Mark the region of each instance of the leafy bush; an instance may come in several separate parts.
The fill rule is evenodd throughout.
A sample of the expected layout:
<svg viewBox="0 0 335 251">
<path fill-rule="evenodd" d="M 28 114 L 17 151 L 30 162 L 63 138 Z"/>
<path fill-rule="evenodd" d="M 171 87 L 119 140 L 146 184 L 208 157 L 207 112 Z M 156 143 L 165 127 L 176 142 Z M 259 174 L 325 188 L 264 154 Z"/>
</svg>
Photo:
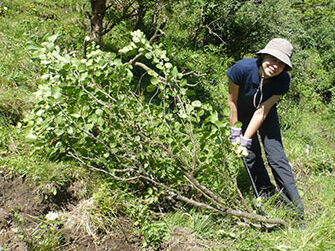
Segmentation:
<svg viewBox="0 0 335 251">
<path fill-rule="evenodd" d="M 153 206 L 175 196 L 183 199 L 196 193 L 199 201 L 206 201 L 205 197 L 216 195 L 222 206 L 239 205 L 233 184 L 237 171 L 234 165 L 236 161 L 229 153 L 227 147 L 227 136 L 229 132 L 229 124 L 220 120 L 217 112 L 209 105 L 196 100 L 191 100 L 187 95 L 187 81 L 171 62 L 160 45 L 150 44 L 140 31 L 134 31 L 131 44 L 120 50 L 122 57 L 102 51 L 94 45 L 88 49 L 87 58 L 81 59 L 73 52 L 62 51 L 55 43 L 57 36 L 50 37 L 34 54 L 36 59 L 41 63 L 44 84 L 40 86 L 36 94 L 36 102 L 33 110 L 26 120 L 31 131 L 28 136 L 34 143 L 34 151 L 43 151 L 54 159 L 73 158 L 94 170 L 104 172 L 117 181 L 129 182 L 142 191 L 141 195 L 146 195 L 147 204 Z M 135 82 L 133 76 L 133 67 L 141 67 L 150 77 L 150 83 Z M 143 63 L 132 59 L 124 64 L 120 58 L 126 59 L 130 55 L 144 56 L 147 60 L 151 60 L 155 68 L 151 69 Z M 201 193 L 195 192 L 194 187 L 201 190 Z"/>
</svg>

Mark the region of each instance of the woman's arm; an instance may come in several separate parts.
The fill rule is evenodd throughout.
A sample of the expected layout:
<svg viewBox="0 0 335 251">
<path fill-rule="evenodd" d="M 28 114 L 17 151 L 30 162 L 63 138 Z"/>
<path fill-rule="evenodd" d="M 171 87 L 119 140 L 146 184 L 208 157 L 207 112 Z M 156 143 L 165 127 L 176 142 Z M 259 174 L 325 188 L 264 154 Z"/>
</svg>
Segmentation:
<svg viewBox="0 0 335 251">
<path fill-rule="evenodd" d="M 238 121 L 237 102 L 239 93 L 239 86 L 229 79 L 228 86 L 228 105 L 230 109 L 229 120 L 230 118 L 230 125 L 233 127 L 236 122 Z"/>
<path fill-rule="evenodd" d="M 256 132 L 260 127 L 268 114 L 273 105 L 279 100 L 281 96 L 279 95 L 274 95 L 261 104 L 260 108 L 255 111 L 251 120 L 250 121 L 248 126 L 244 134 L 244 138 L 251 139 Z"/>
</svg>

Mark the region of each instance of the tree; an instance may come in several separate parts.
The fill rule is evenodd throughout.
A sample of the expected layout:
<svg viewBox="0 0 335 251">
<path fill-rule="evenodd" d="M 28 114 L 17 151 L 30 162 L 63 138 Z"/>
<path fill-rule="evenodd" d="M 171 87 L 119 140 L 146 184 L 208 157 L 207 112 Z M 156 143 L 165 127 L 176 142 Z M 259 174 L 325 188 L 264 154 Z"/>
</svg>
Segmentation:
<svg viewBox="0 0 335 251">
<path fill-rule="evenodd" d="M 90 37 L 92 41 L 97 41 L 95 42 L 100 43 L 104 31 L 103 22 L 105 16 L 106 8 L 106 0 L 90 0 L 92 10 L 92 14 L 90 18 L 91 24 L 91 30 Z"/>
<path fill-rule="evenodd" d="M 145 25 L 144 18 L 146 18 L 149 11 L 151 16 L 149 24 L 149 29 L 150 30 L 146 31 L 152 35 L 158 23 L 157 19 L 158 19 L 159 14 L 165 6 L 164 0 L 153 0 L 149 1 L 137 0 L 125 0 L 121 1 L 109 0 L 90 0 L 91 6 L 91 14 L 90 18 L 91 26 L 90 40 L 100 43 L 103 36 L 109 32 L 118 24 L 123 21 L 131 22 L 133 29 L 140 29 L 144 31 L 146 30 Z M 168 3 L 170 1 L 165 1 Z"/>
</svg>

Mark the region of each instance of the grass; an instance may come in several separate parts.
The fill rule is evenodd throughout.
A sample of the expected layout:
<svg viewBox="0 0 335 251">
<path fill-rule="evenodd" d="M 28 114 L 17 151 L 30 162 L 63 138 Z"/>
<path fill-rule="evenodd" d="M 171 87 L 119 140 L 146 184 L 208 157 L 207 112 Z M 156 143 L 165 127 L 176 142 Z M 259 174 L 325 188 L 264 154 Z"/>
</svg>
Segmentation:
<svg viewBox="0 0 335 251">
<path fill-rule="evenodd" d="M 334 246 L 334 233 L 335 235 L 334 226 L 335 222 L 334 218 L 335 214 L 335 208 L 333 199 L 335 195 L 333 178 L 329 177 L 312 177 L 309 181 L 312 187 L 307 195 L 303 197 L 305 203 L 307 228 L 305 229 L 290 228 L 282 231 L 274 232 L 268 235 L 267 239 L 271 241 L 271 243 L 276 243 L 274 250 L 331 250 Z"/>
<path fill-rule="evenodd" d="M 1 59 L 0 70 L 0 113 L 14 114 L 21 113 L 21 117 L 30 108 L 32 100 L 32 94 L 39 82 L 39 77 L 37 67 L 31 60 L 30 53 L 27 48 L 29 44 L 43 42 L 46 37 L 54 33 L 61 33 L 63 36 L 62 45 L 74 48 L 81 46 L 85 31 L 86 23 L 81 21 L 83 13 L 81 11 L 84 6 L 85 1 L 66 0 L 62 1 L 23 1 L 15 0 L 11 1 L 2 1 L 2 5 L 9 8 L 0 17 L 0 55 Z"/>
<path fill-rule="evenodd" d="M 333 172 L 335 168 L 335 134 L 333 133 L 335 130 L 335 123 L 334 118 L 329 117 L 330 109 L 321 104 L 320 104 L 316 112 L 311 109 L 301 110 L 299 114 L 299 119 L 287 130 L 283 134 L 283 139 L 287 155 L 290 160 L 293 160 L 293 163 L 296 173 L 307 174 L 311 172 L 318 173 L 322 172 L 325 173 Z M 298 109 L 300 108 L 293 108 L 293 110 Z"/>
<path fill-rule="evenodd" d="M 307 194 L 303 197 L 306 209 L 306 219 L 307 227 L 302 229 L 292 225 L 286 229 L 279 230 L 268 232 L 255 229 L 242 225 L 232 225 L 228 228 L 225 220 L 194 214 L 179 215 L 180 219 L 176 214 L 171 217 L 178 217 L 170 225 L 181 224 L 197 234 L 202 240 L 216 239 L 217 246 L 214 250 L 286 250 L 333 250 L 335 243 L 335 217 L 335 206 L 334 202 L 335 194 L 335 185 L 332 177 L 313 176 L 308 180 L 304 181 L 309 183 L 310 188 Z M 266 212 L 271 214 L 274 210 L 265 205 Z"/>
</svg>

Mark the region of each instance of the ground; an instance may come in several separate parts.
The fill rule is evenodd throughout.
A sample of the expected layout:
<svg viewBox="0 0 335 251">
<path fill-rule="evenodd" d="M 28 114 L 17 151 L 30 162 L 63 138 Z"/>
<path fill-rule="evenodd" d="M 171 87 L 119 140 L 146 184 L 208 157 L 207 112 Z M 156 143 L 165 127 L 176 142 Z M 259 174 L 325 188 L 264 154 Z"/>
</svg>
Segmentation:
<svg viewBox="0 0 335 251">
<path fill-rule="evenodd" d="M 0 187 L 0 248 L 11 250 L 28 250 L 31 245 L 36 245 L 39 237 L 33 233 L 39 230 L 41 221 L 38 219 L 44 219 L 43 216 L 53 209 L 60 208 L 57 202 L 52 202 L 39 198 L 27 180 L 23 178 L 2 173 Z M 95 239 L 80 228 L 71 228 L 64 224 L 60 227 L 62 231 L 63 243 L 65 250 L 138 250 L 141 243 L 141 238 L 127 234 L 127 226 L 126 222 L 122 225 L 125 229 L 116 233 L 111 237 L 99 236 L 99 240 Z M 70 186 L 63 201 L 58 201 L 62 208 L 64 215 L 72 215 L 73 212 L 81 202 L 71 195 L 74 188 Z M 26 241 L 30 236 L 30 239 L 36 238 L 35 243 L 28 243 L 34 241 Z M 68 216 L 67 221 L 72 218 Z"/>
<path fill-rule="evenodd" d="M 130 223 L 125 219 L 119 218 L 117 223 L 118 229 L 108 236 L 100 234 L 96 232 L 90 234 L 89 226 L 85 226 L 84 222 L 88 216 L 85 212 L 92 200 L 78 200 L 76 193 L 79 187 L 74 183 L 68 189 L 51 201 L 40 197 L 34 189 L 31 181 L 8 172 L 2 171 L 0 175 L 0 250 L 44 250 L 53 243 L 44 243 L 47 236 L 48 231 L 52 231 L 53 236 L 62 243 L 58 250 L 118 250 L 131 251 L 142 250 L 142 238 L 130 231 Z M 183 251 L 188 250 L 197 251 L 204 250 L 206 246 L 197 242 L 195 236 L 186 229 L 176 227 L 173 231 L 171 238 L 161 246 L 160 250 Z M 46 214 L 53 211 L 62 211 L 62 222 L 53 226 L 47 223 L 43 229 Z"/>
</svg>

